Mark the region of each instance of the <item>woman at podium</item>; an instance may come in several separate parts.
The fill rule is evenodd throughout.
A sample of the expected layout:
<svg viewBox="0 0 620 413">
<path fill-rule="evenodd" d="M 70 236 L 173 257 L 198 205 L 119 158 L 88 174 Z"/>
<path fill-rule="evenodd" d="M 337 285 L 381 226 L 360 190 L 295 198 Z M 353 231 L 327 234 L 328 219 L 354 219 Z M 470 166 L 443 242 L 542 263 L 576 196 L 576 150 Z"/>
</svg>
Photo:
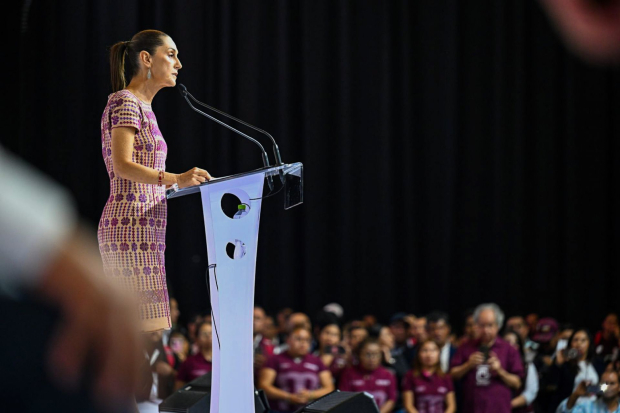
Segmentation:
<svg viewBox="0 0 620 413">
<path fill-rule="evenodd" d="M 167 213 L 165 190 L 167 186 L 185 187 L 199 184 L 211 178 L 207 171 L 195 167 L 182 174 L 165 172 L 167 145 L 159 129 L 151 104 L 158 91 L 165 87 L 174 87 L 182 65 L 179 59 L 177 46 L 169 36 L 162 32 L 154 30 L 146 30 L 136 34 L 130 41 L 119 42 L 111 47 L 110 54 L 111 79 L 113 92 L 109 97 L 101 119 L 101 133 L 102 153 L 110 181 L 110 196 L 105 204 L 98 228 L 98 242 L 106 273 L 135 294 L 138 299 L 142 330 L 146 332 L 169 329 L 171 325 L 164 256 Z"/>
</svg>

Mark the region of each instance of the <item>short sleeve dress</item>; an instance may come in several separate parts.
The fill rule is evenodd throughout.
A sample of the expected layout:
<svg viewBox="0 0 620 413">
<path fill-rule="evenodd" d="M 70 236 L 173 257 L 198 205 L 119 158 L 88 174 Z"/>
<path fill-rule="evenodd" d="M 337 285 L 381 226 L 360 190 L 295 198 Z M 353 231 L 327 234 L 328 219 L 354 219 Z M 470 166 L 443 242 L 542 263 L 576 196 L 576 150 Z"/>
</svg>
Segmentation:
<svg viewBox="0 0 620 413">
<path fill-rule="evenodd" d="M 136 130 L 132 156 L 132 161 L 148 167 L 164 171 L 167 152 L 167 146 L 159 129 L 155 116 L 150 105 L 143 102 L 127 90 L 121 90 L 109 96 L 101 121 L 101 134 L 102 152 L 110 182 L 110 196 L 105 205 L 98 227 L 98 241 L 105 273 L 134 294 L 139 302 L 141 325 L 142 330 L 146 332 L 171 328 L 169 303 L 164 259 L 167 210 L 165 186 L 139 183 L 124 179 L 115 175 L 111 154 L 111 137 L 112 129 L 120 127 L 130 127 Z"/>
</svg>

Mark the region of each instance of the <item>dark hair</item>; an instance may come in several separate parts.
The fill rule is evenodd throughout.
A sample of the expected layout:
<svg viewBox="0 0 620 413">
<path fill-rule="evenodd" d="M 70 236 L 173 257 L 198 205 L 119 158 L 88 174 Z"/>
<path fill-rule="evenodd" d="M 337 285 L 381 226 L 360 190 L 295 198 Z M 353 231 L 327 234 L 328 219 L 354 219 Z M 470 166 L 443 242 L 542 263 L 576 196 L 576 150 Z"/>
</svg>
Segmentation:
<svg viewBox="0 0 620 413">
<path fill-rule="evenodd" d="M 436 323 L 442 320 L 449 326 L 450 326 L 449 316 L 444 312 L 438 311 L 434 311 L 427 316 L 427 322 L 429 323 L 433 322 Z"/>
<path fill-rule="evenodd" d="M 362 341 L 357 347 L 354 352 L 358 359 L 359 360 L 361 359 L 361 355 L 362 349 L 368 345 L 373 344 L 380 346 L 379 340 L 375 338 L 371 337 L 368 337 Z"/>
<path fill-rule="evenodd" d="M 504 338 L 505 336 L 509 334 L 513 334 L 516 338 L 518 349 L 521 359 L 522 363 L 524 367 L 524 371 L 525 371 L 527 375 L 528 365 L 528 364 L 525 357 L 525 352 L 524 345 L 523 341 L 518 333 L 513 329 L 507 329 L 504 333 L 502 337 Z"/>
<path fill-rule="evenodd" d="M 113 93 L 123 89 L 130 83 L 132 78 L 138 73 L 140 67 L 139 60 L 140 51 L 147 51 L 149 54 L 154 55 L 158 47 L 164 44 L 162 37 L 168 37 L 167 34 L 157 30 L 144 30 L 134 35 L 130 41 L 119 42 L 110 47 L 110 60 L 111 82 Z"/>
<path fill-rule="evenodd" d="M 421 349 L 428 343 L 433 343 L 437 348 L 440 353 L 441 350 L 438 345 L 433 339 L 427 339 L 418 345 L 417 351 L 413 363 L 413 375 L 418 378 L 422 373 L 422 364 L 420 359 Z M 438 361 L 434 367 L 435 369 L 434 374 L 440 377 L 445 376 L 441 368 L 440 362 L 440 357 L 438 357 Z"/>
<path fill-rule="evenodd" d="M 576 334 L 580 332 L 584 332 L 588 339 L 589 343 L 585 361 L 590 365 L 594 357 L 594 353 L 595 347 L 592 336 L 588 330 L 584 328 L 576 328 L 568 340 L 567 347 L 569 349 L 571 348 L 571 344 Z M 570 371 L 574 374 L 578 374 L 580 370 L 577 359 L 570 361 L 566 363 Z"/>
</svg>

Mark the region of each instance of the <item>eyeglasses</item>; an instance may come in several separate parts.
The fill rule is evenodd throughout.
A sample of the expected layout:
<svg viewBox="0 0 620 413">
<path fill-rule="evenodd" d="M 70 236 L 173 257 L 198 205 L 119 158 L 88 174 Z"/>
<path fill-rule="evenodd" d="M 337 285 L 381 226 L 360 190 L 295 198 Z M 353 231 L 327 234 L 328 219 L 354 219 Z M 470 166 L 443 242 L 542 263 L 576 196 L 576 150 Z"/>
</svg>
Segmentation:
<svg viewBox="0 0 620 413">
<path fill-rule="evenodd" d="M 376 359 L 381 357 L 381 353 L 377 352 L 367 352 L 362 354 L 363 357 L 371 359 L 374 358 Z"/>
</svg>

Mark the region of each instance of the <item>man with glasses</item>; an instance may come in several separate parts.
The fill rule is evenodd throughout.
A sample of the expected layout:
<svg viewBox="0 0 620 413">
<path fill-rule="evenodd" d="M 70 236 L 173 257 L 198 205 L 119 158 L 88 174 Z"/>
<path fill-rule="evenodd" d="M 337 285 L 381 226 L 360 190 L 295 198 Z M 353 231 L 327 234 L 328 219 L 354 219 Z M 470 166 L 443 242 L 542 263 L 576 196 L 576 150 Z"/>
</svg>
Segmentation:
<svg viewBox="0 0 620 413">
<path fill-rule="evenodd" d="M 475 327 L 478 331 L 478 339 L 469 341 L 461 345 L 454 356 L 450 373 L 454 380 L 462 380 L 463 396 L 462 405 L 458 409 L 464 413 L 511 413 L 511 407 L 512 391 L 520 388 L 524 372 L 523 364 L 518 351 L 505 341 L 498 337 L 498 332 L 503 324 L 504 314 L 497 305 L 492 303 L 479 305 L 474 312 Z"/>
<path fill-rule="evenodd" d="M 298 326 L 291 331 L 287 339 L 287 350 L 268 359 L 260 373 L 258 387 L 264 390 L 275 412 L 288 413 L 294 412 L 300 407 L 333 391 L 334 389 L 331 373 L 317 356 L 310 354 L 310 350 L 312 339 L 310 332 L 303 326 Z"/>
</svg>

